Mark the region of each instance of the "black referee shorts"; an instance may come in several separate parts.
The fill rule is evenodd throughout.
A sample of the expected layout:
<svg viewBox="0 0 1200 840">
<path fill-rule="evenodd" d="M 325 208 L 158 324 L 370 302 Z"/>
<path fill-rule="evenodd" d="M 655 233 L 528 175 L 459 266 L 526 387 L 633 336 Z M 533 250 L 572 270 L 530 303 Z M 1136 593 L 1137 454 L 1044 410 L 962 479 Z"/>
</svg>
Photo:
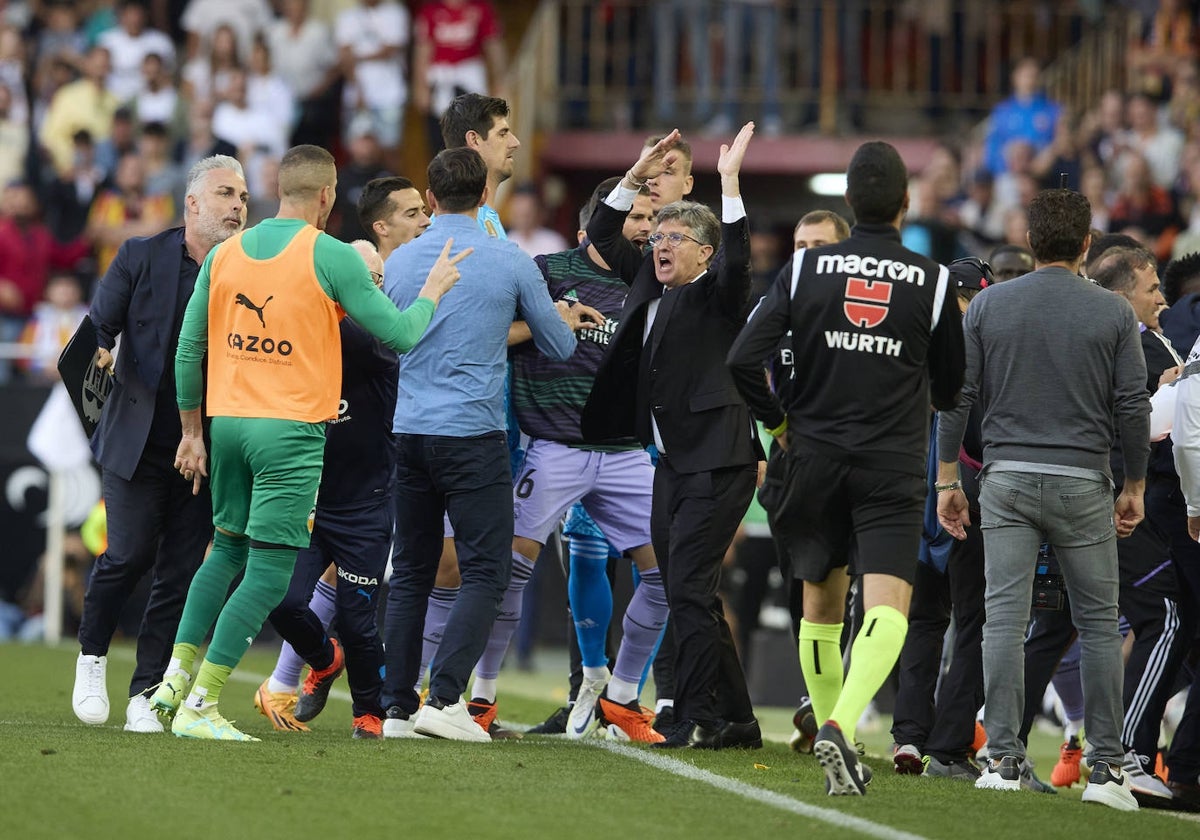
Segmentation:
<svg viewBox="0 0 1200 840">
<path fill-rule="evenodd" d="M 905 473 L 850 465 L 794 443 L 792 448 L 770 472 L 761 491 L 771 500 L 769 521 L 773 534 L 789 553 L 793 576 L 808 581 L 823 582 L 834 568 L 848 566 L 849 574 L 888 574 L 913 583 L 918 560 L 927 488 L 925 478 Z"/>
</svg>

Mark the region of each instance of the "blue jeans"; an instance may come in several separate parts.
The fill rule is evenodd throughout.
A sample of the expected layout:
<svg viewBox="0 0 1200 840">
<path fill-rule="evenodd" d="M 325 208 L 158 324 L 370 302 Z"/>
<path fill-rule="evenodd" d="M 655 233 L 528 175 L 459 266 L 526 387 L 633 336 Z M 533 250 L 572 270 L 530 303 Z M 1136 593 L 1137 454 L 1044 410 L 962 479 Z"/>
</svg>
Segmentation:
<svg viewBox="0 0 1200 840">
<path fill-rule="evenodd" d="M 511 574 L 513 529 L 512 480 L 506 434 L 501 431 L 468 438 L 410 434 L 397 434 L 397 476 L 395 493 L 396 535 L 384 637 L 386 667 L 382 701 L 384 709 L 394 704 L 410 715 L 418 709 L 419 697 L 412 687 L 418 680 L 427 603 L 433 587 L 443 544 L 443 513 L 447 514 L 453 527 L 462 584 L 431 667 L 430 695 L 450 704 L 459 702 L 474 666 L 483 652 Z"/>
<path fill-rule="evenodd" d="M 986 614 L 983 643 L 985 686 L 985 727 L 988 733 L 991 759 L 1010 755 L 1023 759 L 1026 750 L 1018 737 L 1024 702 L 1024 636 L 1029 622 L 1035 564 L 1042 541 L 1054 546 L 1068 592 L 1073 622 L 1078 630 L 1081 650 L 1080 670 L 1083 688 L 1089 765 L 1100 759 L 1119 767 L 1124 756 L 1120 736 L 1123 718 L 1121 637 L 1118 628 L 1118 566 L 1112 490 L 1107 481 L 1039 473 L 985 470 L 980 487 L 981 527 L 985 542 Z"/>
</svg>

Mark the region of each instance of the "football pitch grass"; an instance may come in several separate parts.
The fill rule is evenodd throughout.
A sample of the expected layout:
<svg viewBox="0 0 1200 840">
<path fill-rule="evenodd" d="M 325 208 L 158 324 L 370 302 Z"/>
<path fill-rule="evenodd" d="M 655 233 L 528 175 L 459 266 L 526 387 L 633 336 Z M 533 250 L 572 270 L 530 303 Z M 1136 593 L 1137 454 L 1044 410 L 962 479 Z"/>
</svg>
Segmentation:
<svg viewBox="0 0 1200 840">
<path fill-rule="evenodd" d="M 768 744 L 759 751 L 661 751 L 626 745 L 535 736 L 483 745 L 424 740 L 354 741 L 344 677 L 310 733 L 276 733 L 252 705 L 253 691 L 272 666 L 275 651 L 262 645 L 252 649 L 221 697 L 222 712 L 262 743 L 214 743 L 124 732 L 124 691 L 134 664 L 130 646 L 114 646 L 109 663 L 110 721 L 100 728 L 79 724 L 69 707 L 76 647 L 0 645 L 0 838 L 152 838 L 212 840 L 437 836 L 441 834 L 477 838 L 680 838 L 799 837 L 959 838 L 974 834 L 1027 839 L 1119 835 L 1168 840 L 1200 837 L 1200 816 L 1145 810 L 1131 815 L 1079 802 L 1080 787 L 1050 795 L 977 791 L 968 783 L 892 774 L 887 726 L 859 735 L 876 776 L 866 798 L 824 796 L 822 772 L 813 757 L 793 754 L 786 744 L 792 709 L 759 709 Z M 531 725 L 547 717 L 566 697 L 560 659 L 535 674 L 506 670 L 501 676 L 500 713 L 507 723 Z M 1044 779 L 1053 765 L 1058 739 L 1038 733 L 1030 750 Z"/>
</svg>

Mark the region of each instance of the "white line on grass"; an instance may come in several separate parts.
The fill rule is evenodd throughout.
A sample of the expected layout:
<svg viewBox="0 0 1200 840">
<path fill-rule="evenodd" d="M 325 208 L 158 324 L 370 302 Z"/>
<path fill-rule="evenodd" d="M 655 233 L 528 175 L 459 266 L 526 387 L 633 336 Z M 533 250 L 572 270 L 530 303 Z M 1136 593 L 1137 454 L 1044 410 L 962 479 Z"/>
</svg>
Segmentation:
<svg viewBox="0 0 1200 840">
<path fill-rule="evenodd" d="M 595 740 L 588 743 L 625 757 L 639 761 L 656 769 L 687 779 L 704 783 L 723 791 L 802 816 L 813 818 L 834 826 L 885 840 L 925 840 L 920 836 L 838 811 L 809 804 L 775 792 L 759 788 L 741 781 L 707 771 L 685 762 L 637 748 L 605 740 Z"/>
</svg>

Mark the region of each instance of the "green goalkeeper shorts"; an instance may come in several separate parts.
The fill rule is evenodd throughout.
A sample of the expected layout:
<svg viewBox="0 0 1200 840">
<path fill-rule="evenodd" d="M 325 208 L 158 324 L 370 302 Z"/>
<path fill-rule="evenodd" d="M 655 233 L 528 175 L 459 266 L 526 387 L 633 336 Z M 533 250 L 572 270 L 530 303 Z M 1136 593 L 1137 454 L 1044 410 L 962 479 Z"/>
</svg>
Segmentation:
<svg viewBox="0 0 1200 840">
<path fill-rule="evenodd" d="M 210 475 L 215 527 L 231 533 L 248 536 L 255 541 L 299 548 L 306 548 L 310 543 L 309 515 L 314 506 L 322 471 L 326 424 L 282 419 L 214 417 L 211 423 Z"/>
</svg>

